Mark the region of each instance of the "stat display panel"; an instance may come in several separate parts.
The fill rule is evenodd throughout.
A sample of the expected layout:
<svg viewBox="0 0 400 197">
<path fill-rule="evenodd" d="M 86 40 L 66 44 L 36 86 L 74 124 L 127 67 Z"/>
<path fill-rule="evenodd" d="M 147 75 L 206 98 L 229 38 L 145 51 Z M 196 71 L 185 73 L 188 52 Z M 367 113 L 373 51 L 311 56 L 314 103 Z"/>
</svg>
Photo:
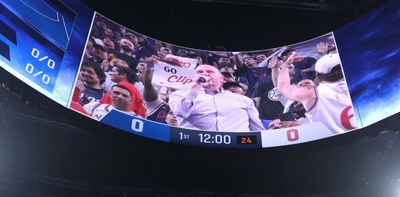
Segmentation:
<svg viewBox="0 0 400 197">
<path fill-rule="evenodd" d="M 92 10 L 79 1 L 55 0 L 3 0 L 0 6 L 0 66 L 38 91 L 64 106 L 79 112 L 100 122 L 132 134 L 169 143 L 215 148 L 234 148 L 241 149 L 274 147 L 304 143 L 351 132 L 369 125 L 400 111 L 400 99 L 398 99 L 400 72 L 398 64 L 400 57 L 400 29 L 393 28 L 400 18 L 397 11 L 400 7 L 400 2 L 393 0 L 382 5 L 370 13 L 339 29 L 306 41 L 279 47 L 255 51 L 209 51 L 179 46 L 152 38 L 127 28 Z M 194 124 L 184 124 L 188 119 L 182 116 L 174 116 L 166 98 L 174 91 L 182 91 L 196 83 L 195 78 L 196 68 L 202 64 L 217 65 L 226 82 L 234 82 L 240 86 L 227 87 L 224 91 L 231 91 L 249 99 L 262 100 L 256 106 L 263 129 L 244 131 L 237 129 L 226 129 L 238 122 L 226 123 L 220 107 L 210 108 L 210 112 L 215 113 L 215 117 L 201 127 Z M 297 84 L 303 79 L 315 80 L 316 62 L 327 54 L 338 54 L 343 75 L 343 94 L 334 95 L 338 103 L 346 99 L 350 101 L 349 105 L 337 114 L 342 129 L 336 130 L 322 120 L 314 121 L 294 102 L 282 99 L 282 95 L 273 84 L 270 63 L 274 61 L 286 62 L 287 57 L 293 58 L 292 67 L 288 64 L 287 68 L 297 70 L 291 75 L 292 83 Z M 125 66 L 136 72 L 137 80 L 130 85 L 137 91 L 134 95 L 130 88 L 126 88 L 130 94 L 132 107 L 129 113 L 119 110 L 113 89 L 116 69 Z M 156 104 L 143 100 L 143 69 L 150 66 L 143 60 L 151 56 L 157 57 L 158 61 L 154 64 L 151 83 L 159 96 Z M 90 86 L 90 81 L 95 74 L 98 78 L 98 86 Z M 256 61 L 256 67 L 248 66 Z M 326 52 L 321 54 L 316 48 Z M 204 121 L 196 119 L 191 121 Z M 204 128 L 217 128 L 212 130 Z"/>
</svg>

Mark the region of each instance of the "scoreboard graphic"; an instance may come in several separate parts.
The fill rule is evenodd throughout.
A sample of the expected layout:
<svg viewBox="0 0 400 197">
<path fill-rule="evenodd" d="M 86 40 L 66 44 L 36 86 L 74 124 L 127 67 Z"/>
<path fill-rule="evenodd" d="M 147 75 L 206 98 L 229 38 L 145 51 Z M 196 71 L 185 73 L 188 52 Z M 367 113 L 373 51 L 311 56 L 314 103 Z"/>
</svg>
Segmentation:
<svg viewBox="0 0 400 197">
<path fill-rule="evenodd" d="M 66 105 L 70 94 L 70 90 L 78 68 L 82 52 L 74 53 L 73 48 L 78 51 L 82 51 L 88 32 L 93 11 L 86 11 L 89 9 L 78 5 L 82 3 L 75 1 L 70 1 L 67 6 L 62 0 L 51 1 L 49 0 L 3 0 L 0 6 L 0 62 L 1 66 L 34 88 L 62 105 Z M 78 10 L 82 14 L 76 14 Z"/>
<path fill-rule="evenodd" d="M 110 36 L 112 31 L 121 31 L 117 34 L 144 39 L 154 45 L 158 44 L 162 45 L 157 53 L 167 53 L 168 46 L 172 46 L 169 54 L 164 57 L 181 68 L 163 69 L 165 73 L 155 69 L 154 79 L 160 81 L 152 85 L 164 85 L 179 72 L 183 72 L 182 78 L 188 79 L 193 70 L 186 70 L 185 61 L 193 62 L 192 69 L 200 62 L 193 54 L 201 55 L 200 60 L 215 60 L 212 58 L 231 57 L 242 52 L 217 52 L 186 48 L 153 39 L 122 26 L 93 11 L 78 0 L 2 0 L 0 4 L 0 66 L 21 80 L 63 106 L 73 108 L 69 105 L 74 102 L 72 93 L 78 83 L 81 64 L 87 46 L 93 45 L 94 49 L 101 51 L 112 52 L 117 50 L 108 50 L 107 46 L 113 39 L 100 37 L 105 35 Z M 391 0 L 369 14 L 337 30 L 307 41 L 278 48 L 264 50 L 271 52 L 266 59 L 278 56 L 283 57 L 282 52 L 290 48 L 301 54 L 299 61 L 309 62 L 322 58 L 315 51 L 315 46 L 323 42 L 327 42 L 327 51 L 323 55 L 329 54 L 328 48 L 338 53 L 349 91 L 335 95 L 338 101 L 345 95 L 352 99 L 353 112 L 350 106 L 346 107 L 340 117 L 341 122 L 346 128 L 345 133 L 357 129 L 348 124 L 358 121 L 358 129 L 367 126 L 400 111 L 400 68 L 398 64 L 400 57 L 400 28 L 395 28 L 400 18 L 399 11 L 400 1 Z M 338 135 L 321 121 L 313 121 L 295 122 L 294 113 L 285 113 L 278 117 L 283 121 L 291 121 L 298 123 L 276 129 L 271 127 L 273 120 L 264 117 L 265 129 L 250 132 L 232 131 L 210 131 L 172 126 L 113 109 L 99 119 L 100 122 L 129 133 L 165 142 L 215 148 L 265 148 L 304 143 Z M 107 57 L 107 62 L 111 65 L 121 58 L 131 63 L 132 57 L 116 53 Z M 265 76 L 267 63 L 252 70 L 252 74 Z M 263 92 L 269 97 L 275 97 L 276 88 Z M 157 115 L 158 119 L 166 118 L 168 111 L 161 111 Z M 178 49 L 175 54 L 171 52 L 172 47 Z M 74 103 L 83 108 L 84 104 Z M 119 40 L 114 36 L 114 41 Z"/>
<path fill-rule="evenodd" d="M 66 49 L 69 42 L 77 15 L 73 11 L 60 1 L 29 0 L 3 0 L 8 6 L 11 11 L 17 16 L 26 22 L 34 29 L 38 31 L 54 44 L 63 49 Z"/>
<path fill-rule="evenodd" d="M 54 90 L 55 82 L 58 76 L 60 67 L 60 63 L 64 55 L 64 51 L 59 48 L 29 26 L 13 14 L 7 10 L 4 6 L 0 5 L 0 10 L 2 14 L 0 16 L 2 29 L 1 31 L 3 47 L 2 54 L 4 63 L 11 65 L 14 70 L 24 77 L 28 79 L 33 83 L 45 90 L 51 93 Z"/>
</svg>

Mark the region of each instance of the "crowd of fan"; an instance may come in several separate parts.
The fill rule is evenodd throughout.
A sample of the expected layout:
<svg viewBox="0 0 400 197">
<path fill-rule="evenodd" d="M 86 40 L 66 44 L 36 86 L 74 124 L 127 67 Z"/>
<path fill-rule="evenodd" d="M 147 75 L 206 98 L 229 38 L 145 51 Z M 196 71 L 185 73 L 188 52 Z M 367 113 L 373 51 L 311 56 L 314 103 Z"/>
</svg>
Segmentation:
<svg viewBox="0 0 400 197">
<path fill-rule="evenodd" d="M 215 66 L 224 77 L 223 89 L 239 94 L 244 95 L 253 99 L 266 129 L 273 129 L 303 124 L 305 120 L 304 116 L 305 110 L 298 102 L 291 102 L 284 98 L 276 89 L 276 77 L 271 72 L 280 62 L 284 62 L 291 56 L 293 60 L 289 68 L 290 72 L 291 83 L 297 83 L 301 86 L 314 86 L 318 84 L 313 66 L 317 60 L 312 57 L 303 57 L 290 47 L 275 55 L 276 49 L 253 52 L 212 52 L 179 47 L 152 39 L 131 31 L 108 20 L 99 15 L 97 15 L 87 44 L 81 69 L 75 89 L 71 107 L 72 108 L 95 118 L 101 118 L 101 113 L 110 107 L 154 121 L 168 124 L 174 126 L 179 126 L 168 105 L 168 97 L 176 89 L 165 87 L 155 87 L 151 82 L 154 72 L 154 63 L 159 60 L 175 66 L 181 66 L 177 60 L 166 56 L 170 54 L 199 60 L 197 65 L 206 64 Z M 336 49 L 335 47 L 326 43 L 319 43 L 316 47 L 316 52 L 322 56 Z"/>
</svg>

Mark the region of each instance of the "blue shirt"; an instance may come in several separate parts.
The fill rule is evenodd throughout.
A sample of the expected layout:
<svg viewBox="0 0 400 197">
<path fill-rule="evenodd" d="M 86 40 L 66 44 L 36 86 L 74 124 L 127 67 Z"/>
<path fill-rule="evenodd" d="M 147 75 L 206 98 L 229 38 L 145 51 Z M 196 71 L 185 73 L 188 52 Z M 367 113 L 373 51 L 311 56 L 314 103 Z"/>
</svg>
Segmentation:
<svg viewBox="0 0 400 197">
<path fill-rule="evenodd" d="M 95 89 L 89 86 L 85 85 L 84 86 L 85 88 L 81 93 L 79 97 L 79 102 L 82 106 L 91 102 L 98 101 L 103 98 L 104 90 L 102 89 Z"/>
</svg>

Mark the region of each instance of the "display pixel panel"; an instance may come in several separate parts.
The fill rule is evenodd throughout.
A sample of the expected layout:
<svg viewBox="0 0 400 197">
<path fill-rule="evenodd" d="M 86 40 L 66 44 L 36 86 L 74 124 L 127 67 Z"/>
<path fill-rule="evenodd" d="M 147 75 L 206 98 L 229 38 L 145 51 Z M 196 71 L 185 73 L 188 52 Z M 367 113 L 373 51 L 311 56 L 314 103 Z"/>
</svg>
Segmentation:
<svg viewBox="0 0 400 197">
<path fill-rule="evenodd" d="M 96 13 L 88 40 L 74 94 L 70 107 L 104 123 L 119 128 L 128 132 L 161 140 L 179 143 L 217 147 L 232 147 L 243 148 L 268 147 L 306 142 L 343 133 L 359 128 L 358 121 L 353 110 L 350 96 L 345 80 L 333 32 L 298 44 L 257 51 L 231 52 L 198 50 L 174 45 L 150 38 L 127 28 L 101 15 Z M 303 102 L 299 92 L 309 92 L 309 99 Z M 334 77 L 327 75 L 332 69 L 336 69 Z M 323 74 L 317 78 L 317 71 Z"/>
<path fill-rule="evenodd" d="M 392 0 L 372 13 L 341 29 L 300 43 L 257 51 L 208 51 L 178 46 L 151 38 L 129 29 L 98 13 L 93 13 L 78 1 L 42 1 L 26 0 L 14 1 L 8 0 L 0 4 L 0 65 L 8 71 L 42 93 L 59 103 L 103 123 L 130 133 L 166 142 L 218 148 L 263 148 L 302 143 L 346 133 L 363 127 L 399 111 L 398 87 L 399 71 L 396 65 L 398 58 L 398 30 L 392 28 L 398 18 L 399 3 Z M 366 22 L 376 21 L 379 25 L 366 31 Z M 387 107 L 383 100 L 388 100 L 391 104 Z"/>
<path fill-rule="evenodd" d="M 335 31 L 335 34 L 346 75 L 352 97 L 359 113 L 359 116 L 364 126 L 369 125 L 396 113 L 400 112 L 400 69 L 399 65 L 400 59 L 400 29 L 396 28 L 400 20 L 399 10 L 400 6 L 400 2 L 394 0 L 388 2 L 377 8 L 371 13 Z"/>
<path fill-rule="evenodd" d="M 28 23 L 31 27 L 40 32 L 48 39 L 61 48 L 66 49 L 72 34 L 76 20 L 77 14 L 72 10 L 65 4 L 60 1 L 49 1 L 27 0 L 4 0 L 4 3 L 7 4 L 8 8 L 13 11 L 14 14 L 24 21 Z"/>
</svg>

